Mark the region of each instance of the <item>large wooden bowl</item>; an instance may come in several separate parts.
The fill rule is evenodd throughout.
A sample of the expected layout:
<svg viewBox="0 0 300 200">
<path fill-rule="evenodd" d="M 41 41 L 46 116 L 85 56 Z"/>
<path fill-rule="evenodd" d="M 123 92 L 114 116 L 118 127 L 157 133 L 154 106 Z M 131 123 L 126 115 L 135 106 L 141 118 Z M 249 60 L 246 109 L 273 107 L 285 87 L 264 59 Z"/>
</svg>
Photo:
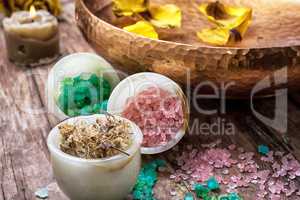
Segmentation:
<svg viewBox="0 0 300 200">
<path fill-rule="evenodd" d="M 272 80 L 274 72 L 284 67 L 288 68 L 288 88 L 293 90 L 300 86 L 300 2 L 292 0 L 223 0 L 226 4 L 241 5 L 253 8 L 253 21 L 242 42 L 230 47 L 215 47 L 202 43 L 196 36 L 196 32 L 211 25 L 197 10 L 197 4 L 202 2 L 198 0 L 193 3 L 189 0 L 156 0 L 157 3 L 176 3 L 183 10 L 183 25 L 180 29 L 160 31 L 160 35 L 163 40 L 154 40 L 142 37 L 125 31 L 113 24 L 115 20 L 111 10 L 113 4 L 108 0 L 76 0 L 76 19 L 80 28 L 93 47 L 106 58 L 125 71 L 132 73 L 140 71 L 151 71 L 163 74 L 184 85 L 188 84 L 187 79 L 189 80 L 193 88 L 205 81 L 210 81 L 221 89 L 220 85 L 232 82 L 231 86 L 227 88 L 226 95 L 230 97 L 239 98 L 247 97 L 258 82 L 270 75 Z M 273 95 L 274 86 L 264 90 L 258 95 Z M 209 93 L 212 89 L 201 87 L 202 92 Z M 285 76 L 281 72 L 280 76 Z"/>
</svg>

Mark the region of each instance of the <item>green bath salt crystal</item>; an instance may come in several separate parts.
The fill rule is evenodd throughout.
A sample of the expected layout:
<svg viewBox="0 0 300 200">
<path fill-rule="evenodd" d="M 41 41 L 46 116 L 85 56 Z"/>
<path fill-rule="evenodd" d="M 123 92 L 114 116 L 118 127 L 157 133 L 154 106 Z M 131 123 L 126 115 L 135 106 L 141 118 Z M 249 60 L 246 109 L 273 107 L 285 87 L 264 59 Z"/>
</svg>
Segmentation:
<svg viewBox="0 0 300 200">
<path fill-rule="evenodd" d="M 156 200 L 153 196 L 153 187 L 155 186 L 157 179 L 157 172 L 156 172 L 159 167 L 165 166 L 165 161 L 161 160 L 158 159 L 144 165 L 140 172 L 138 176 L 137 181 L 132 192 L 133 198 L 135 200 Z"/>
<path fill-rule="evenodd" d="M 230 193 L 228 194 L 224 194 L 219 196 L 218 199 L 219 200 L 243 200 L 243 198 L 238 195 L 240 194 L 234 193 Z"/>
<path fill-rule="evenodd" d="M 73 78 L 68 77 L 63 80 L 61 84 L 60 93 L 58 100 L 58 105 L 63 112 L 69 116 L 86 115 L 100 113 L 101 110 L 107 111 L 107 101 L 110 95 L 111 91 L 111 87 L 108 81 L 102 77 L 99 77 L 95 74 L 88 75 L 84 74 L 79 75 Z"/>
<path fill-rule="evenodd" d="M 194 187 L 195 192 L 198 198 L 203 198 L 203 199 L 207 197 L 208 197 L 210 190 L 208 188 L 201 184 L 195 184 Z"/>
<path fill-rule="evenodd" d="M 213 190 L 217 190 L 221 187 L 220 186 L 218 182 L 215 177 L 212 177 L 210 178 L 206 181 L 208 189 Z"/>
<path fill-rule="evenodd" d="M 267 155 L 268 154 L 270 150 L 268 146 L 264 145 L 259 145 L 258 148 L 258 152 L 263 155 Z"/>
<path fill-rule="evenodd" d="M 184 200 L 194 200 L 194 197 L 192 193 L 189 192 L 185 194 Z"/>
</svg>

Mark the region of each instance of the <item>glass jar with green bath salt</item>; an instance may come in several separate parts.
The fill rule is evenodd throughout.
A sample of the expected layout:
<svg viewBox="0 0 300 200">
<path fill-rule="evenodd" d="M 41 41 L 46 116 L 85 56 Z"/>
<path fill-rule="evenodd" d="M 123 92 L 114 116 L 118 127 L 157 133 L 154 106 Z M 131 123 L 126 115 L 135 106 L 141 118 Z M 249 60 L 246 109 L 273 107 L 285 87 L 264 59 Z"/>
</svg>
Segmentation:
<svg viewBox="0 0 300 200">
<path fill-rule="evenodd" d="M 107 110 L 107 101 L 110 95 L 112 88 L 109 82 L 105 78 L 101 76 L 97 76 L 97 75 L 93 73 L 89 74 L 83 73 L 79 75 L 74 77 L 66 77 L 61 81 L 60 92 L 57 101 L 59 107 L 66 115 L 71 116 L 85 115 L 96 114 Z"/>
</svg>

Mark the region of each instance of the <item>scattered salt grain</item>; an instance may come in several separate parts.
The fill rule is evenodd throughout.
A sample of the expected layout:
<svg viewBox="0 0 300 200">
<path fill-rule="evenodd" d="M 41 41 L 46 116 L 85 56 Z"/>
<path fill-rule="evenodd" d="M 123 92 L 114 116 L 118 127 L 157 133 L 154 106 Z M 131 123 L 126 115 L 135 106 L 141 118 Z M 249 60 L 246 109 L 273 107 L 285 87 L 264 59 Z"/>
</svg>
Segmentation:
<svg viewBox="0 0 300 200">
<path fill-rule="evenodd" d="M 298 185 L 290 179 L 294 179 L 300 175 L 300 163 L 290 154 L 286 155 L 279 151 L 274 152 L 270 151 L 265 155 L 260 157 L 263 162 L 256 162 L 257 153 L 251 152 L 247 152 L 241 147 L 238 148 L 228 147 L 224 149 L 217 147 L 207 148 L 203 150 L 197 149 L 194 147 L 193 149 L 181 152 L 178 156 L 177 162 L 181 173 L 188 175 L 188 183 L 203 183 L 213 175 L 220 185 L 222 185 L 227 192 L 232 192 L 252 186 L 256 187 L 257 191 L 256 195 L 258 200 L 272 199 L 276 200 L 281 198 L 283 196 L 290 198 L 296 195 L 300 195 L 300 191 L 297 190 Z M 263 169 L 266 165 L 270 165 L 271 169 Z M 232 171 L 236 175 L 230 175 Z"/>
<path fill-rule="evenodd" d="M 234 150 L 236 149 L 236 145 L 232 144 L 228 146 L 228 149 L 233 151 Z"/>
<path fill-rule="evenodd" d="M 41 188 L 36 191 L 35 194 L 36 197 L 41 199 L 45 199 L 48 198 L 48 190 L 45 186 L 45 188 Z"/>
</svg>

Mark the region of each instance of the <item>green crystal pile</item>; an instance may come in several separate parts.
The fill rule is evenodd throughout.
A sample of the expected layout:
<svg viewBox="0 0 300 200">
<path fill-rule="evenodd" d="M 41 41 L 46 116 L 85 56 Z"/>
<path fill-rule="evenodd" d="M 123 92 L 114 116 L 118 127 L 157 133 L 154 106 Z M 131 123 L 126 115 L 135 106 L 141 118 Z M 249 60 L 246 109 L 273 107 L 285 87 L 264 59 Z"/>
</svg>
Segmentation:
<svg viewBox="0 0 300 200">
<path fill-rule="evenodd" d="M 138 176 L 137 181 L 132 192 L 133 198 L 135 200 L 156 200 L 153 196 L 153 188 L 156 183 L 157 179 L 157 169 L 160 167 L 165 166 L 166 162 L 163 160 L 158 159 L 144 165 L 140 172 Z"/>
<path fill-rule="evenodd" d="M 265 145 L 259 145 L 258 148 L 258 152 L 263 155 L 267 155 L 270 151 L 269 147 Z"/>
<path fill-rule="evenodd" d="M 199 184 L 199 183 L 194 185 L 194 189 L 197 197 L 202 199 L 205 200 L 242 200 L 242 196 L 241 198 L 237 193 L 233 193 L 218 195 L 212 194 L 212 191 L 216 191 L 220 189 L 220 186 L 218 182 L 215 178 L 216 177 L 212 177 L 206 181 L 206 184 Z"/>
<path fill-rule="evenodd" d="M 84 74 L 79 75 L 73 78 L 69 77 L 64 78 L 61 84 L 60 93 L 59 97 L 57 102 L 59 107 L 66 115 L 71 116 L 86 115 L 100 113 L 101 110 L 107 111 L 107 101 L 110 95 L 111 91 L 111 87 L 108 81 L 101 77 L 98 77 L 95 73 L 88 76 Z"/>
</svg>

